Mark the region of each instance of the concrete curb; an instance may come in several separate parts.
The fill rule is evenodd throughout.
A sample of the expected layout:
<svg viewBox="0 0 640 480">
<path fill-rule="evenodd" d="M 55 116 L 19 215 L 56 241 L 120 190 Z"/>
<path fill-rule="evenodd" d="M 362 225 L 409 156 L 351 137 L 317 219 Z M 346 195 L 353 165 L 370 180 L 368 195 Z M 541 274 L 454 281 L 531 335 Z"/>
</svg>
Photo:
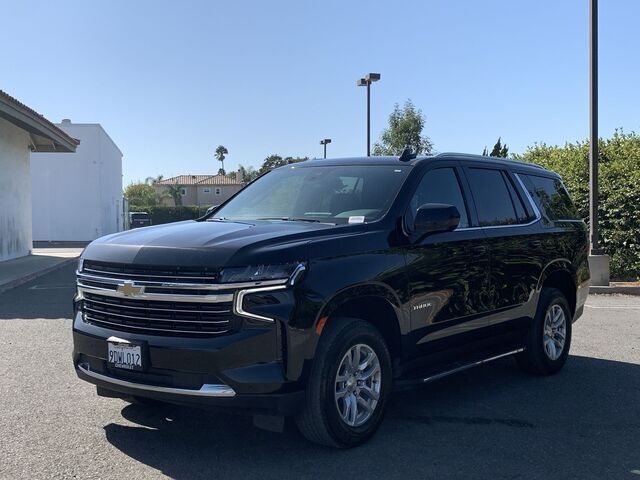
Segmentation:
<svg viewBox="0 0 640 480">
<path fill-rule="evenodd" d="M 65 258 L 58 263 L 49 266 L 43 269 L 33 272 L 31 272 L 23 276 L 6 283 L 0 285 L 0 293 L 4 292 L 24 284 L 30 281 L 62 268 L 67 265 L 78 261 L 78 257 L 72 257 L 68 258 Z"/>
<path fill-rule="evenodd" d="M 640 296 L 640 286 L 625 286 L 614 285 L 610 286 L 589 286 L 589 294 L 620 294 L 629 295 Z"/>
</svg>

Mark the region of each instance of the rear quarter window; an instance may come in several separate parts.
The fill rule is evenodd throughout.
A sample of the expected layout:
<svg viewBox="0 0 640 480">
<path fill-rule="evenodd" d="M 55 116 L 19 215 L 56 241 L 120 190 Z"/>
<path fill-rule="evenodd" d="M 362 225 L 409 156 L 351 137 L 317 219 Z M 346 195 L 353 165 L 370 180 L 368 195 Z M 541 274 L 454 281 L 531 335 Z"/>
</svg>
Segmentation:
<svg viewBox="0 0 640 480">
<path fill-rule="evenodd" d="M 528 174 L 520 174 L 530 194 L 541 213 L 542 219 L 545 224 L 550 224 L 557 220 L 579 220 L 578 212 L 561 180 L 557 178 L 545 177 Z"/>
</svg>

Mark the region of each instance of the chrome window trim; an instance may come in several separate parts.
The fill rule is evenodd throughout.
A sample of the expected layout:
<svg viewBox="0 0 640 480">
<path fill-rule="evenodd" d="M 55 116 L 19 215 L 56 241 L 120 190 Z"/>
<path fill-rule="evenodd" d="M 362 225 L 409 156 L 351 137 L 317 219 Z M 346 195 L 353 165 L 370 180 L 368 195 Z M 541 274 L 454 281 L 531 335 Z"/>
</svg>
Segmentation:
<svg viewBox="0 0 640 480">
<path fill-rule="evenodd" d="M 202 303 L 219 303 L 232 302 L 234 295 L 231 293 L 227 294 L 207 295 L 187 295 L 152 293 L 143 293 L 133 296 L 127 296 L 115 290 L 99 288 L 100 287 L 86 286 L 79 283 L 77 284 L 79 299 L 84 299 L 84 293 L 87 293 L 131 300 L 145 300 L 156 301 L 179 302 Z"/>
<path fill-rule="evenodd" d="M 524 192 L 527 199 L 533 209 L 537 220 L 540 220 L 542 217 L 541 213 L 538 208 L 521 178 L 520 179 L 520 174 L 516 173 L 512 173 L 517 180 L 519 184 Z"/>
<path fill-rule="evenodd" d="M 526 227 L 530 226 L 540 221 L 542 217 L 538 208 L 528 191 L 520 177 L 518 173 L 513 173 L 523 191 L 528 202 L 534 211 L 535 219 L 527 223 L 512 224 L 502 225 L 497 225 L 483 226 L 471 227 L 459 228 L 453 231 L 464 231 L 473 230 L 490 229 L 503 228 Z"/>
<path fill-rule="evenodd" d="M 164 393 L 190 396 L 205 397 L 233 397 L 237 394 L 230 386 L 222 384 L 203 384 L 199 390 L 177 388 L 171 387 L 165 387 L 132 382 L 115 378 L 91 371 L 88 366 L 78 363 L 77 367 L 82 373 L 94 379 L 120 386 L 139 390 Z"/>
<path fill-rule="evenodd" d="M 247 289 L 238 291 L 234 302 L 234 314 L 247 318 L 264 321 L 271 323 L 276 321 L 272 318 L 266 317 L 248 312 L 243 309 L 243 302 L 244 298 L 247 294 L 270 291 L 275 291 L 285 289 L 287 285 L 279 285 L 277 286 L 273 286 Z"/>
</svg>

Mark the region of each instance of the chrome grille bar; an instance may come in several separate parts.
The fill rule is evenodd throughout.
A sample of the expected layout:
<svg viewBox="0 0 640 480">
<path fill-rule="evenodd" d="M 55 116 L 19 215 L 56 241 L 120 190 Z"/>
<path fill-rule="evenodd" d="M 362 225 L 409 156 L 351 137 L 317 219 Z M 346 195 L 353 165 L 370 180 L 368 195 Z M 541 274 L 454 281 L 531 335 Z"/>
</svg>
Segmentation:
<svg viewBox="0 0 640 480">
<path fill-rule="evenodd" d="M 102 311 L 85 305 L 83 310 L 108 316 L 114 316 L 127 319 L 158 322 L 177 323 L 195 323 L 205 325 L 218 325 L 222 324 L 229 325 L 229 320 L 209 320 L 205 319 L 199 320 L 164 318 L 142 317 L 134 316 Z"/>
<path fill-rule="evenodd" d="M 228 330 L 199 331 L 197 330 L 182 330 L 170 328 L 170 329 L 159 327 L 146 327 L 124 324 L 95 318 L 85 314 L 85 320 L 98 326 L 102 324 L 106 324 L 115 326 L 117 331 L 123 328 L 128 329 L 138 329 L 148 331 L 160 332 L 203 335 L 217 335 L 227 333 Z"/>
</svg>

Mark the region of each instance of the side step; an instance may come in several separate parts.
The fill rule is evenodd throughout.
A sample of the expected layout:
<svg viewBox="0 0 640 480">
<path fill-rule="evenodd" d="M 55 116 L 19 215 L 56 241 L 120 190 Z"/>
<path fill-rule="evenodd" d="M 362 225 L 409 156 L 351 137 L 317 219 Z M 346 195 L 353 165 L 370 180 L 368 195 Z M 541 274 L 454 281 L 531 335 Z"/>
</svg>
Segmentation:
<svg viewBox="0 0 640 480">
<path fill-rule="evenodd" d="M 452 364 L 450 365 L 444 370 L 432 372 L 425 372 L 424 376 L 420 376 L 411 378 L 400 378 L 395 381 L 395 390 L 402 390 L 411 388 L 446 377 L 453 374 L 490 362 L 495 360 L 522 352 L 523 348 L 518 349 L 498 354 L 488 357 L 464 363 Z"/>
</svg>

